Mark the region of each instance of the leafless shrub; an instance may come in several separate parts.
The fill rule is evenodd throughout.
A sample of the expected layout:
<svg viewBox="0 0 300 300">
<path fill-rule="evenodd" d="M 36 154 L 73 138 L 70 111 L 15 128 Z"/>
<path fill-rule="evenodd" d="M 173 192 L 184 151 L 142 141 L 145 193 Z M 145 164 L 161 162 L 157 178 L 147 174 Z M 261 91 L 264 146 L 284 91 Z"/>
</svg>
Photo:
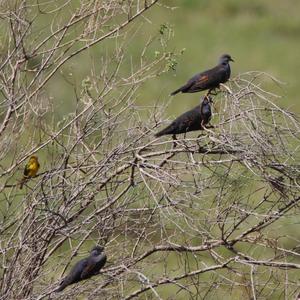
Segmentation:
<svg viewBox="0 0 300 300">
<path fill-rule="evenodd" d="M 171 54 L 163 51 L 150 61 L 146 55 L 151 39 L 140 54 L 140 64 L 131 66 L 131 73 L 126 73 L 121 67 L 126 61 L 126 39 L 135 29 L 129 25 L 159 1 L 81 1 L 79 7 L 72 7 L 71 1 L 58 1 L 30 4 L 26 1 L 2 3 L 1 18 L 7 27 L 7 47 L 2 49 L 0 69 L 1 73 L 1 199 L 1 299 L 72 299 L 80 294 L 89 299 L 100 297 L 104 299 L 171 299 L 204 298 L 211 299 L 229 294 L 236 298 L 261 299 L 290 299 L 296 295 L 299 267 L 299 234 L 297 228 L 299 213 L 299 123 L 296 116 L 276 105 L 276 95 L 263 88 L 264 80 L 279 83 L 267 74 L 255 72 L 240 75 L 225 86 L 215 99 L 217 107 L 212 122 L 216 128 L 178 136 L 176 141 L 166 138 L 155 139 L 153 135 L 159 127 L 165 125 L 164 106 L 150 108 L 136 105 L 137 93 L 142 83 L 167 70 L 174 62 Z M 111 38 L 117 45 L 110 55 L 104 56 L 100 71 L 95 68 L 79 87 L 70 81 L 76 99 L 76 107 L 57 122 L 55 116 L 57 109 L 45 90 L 45 86 L 52 81 L 68 62 L 92 46 L 103 42 Z M 53 293 L 65 271 L 94 244 L 104 245 L 109 260 L 101 275 L 67 289 L 62 294 Z M 27 182 L 25 188 L 20 192 L 18 182 L 22 176 L 21 168 L 33 152 L 41 158 L 42 166 L 39 175 Z M 43 15 L 54 19 L 51 26 L 38 34 L 35 30 L 35 25 Z"/>
</svg>

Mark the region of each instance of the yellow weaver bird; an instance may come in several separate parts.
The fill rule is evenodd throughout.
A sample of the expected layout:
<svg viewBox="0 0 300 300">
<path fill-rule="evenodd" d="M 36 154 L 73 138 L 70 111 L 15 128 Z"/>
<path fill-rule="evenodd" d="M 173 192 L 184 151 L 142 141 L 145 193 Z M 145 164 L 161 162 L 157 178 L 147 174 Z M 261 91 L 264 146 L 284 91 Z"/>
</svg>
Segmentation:
<svg viewBox="0 0 300 300">
<path fill-rule="evenodd" d="M 39 169 L 40 165 L 38 161 L 38 160 L 37 156 L 31 156 L 28 163 L 26 165 L 24 171 L 24 175 L 21 181 L 20 185 L 20 189 L 22 189 L 25 182 L 27 180 L 32 177 L 35 177 Z"/>
</svg>

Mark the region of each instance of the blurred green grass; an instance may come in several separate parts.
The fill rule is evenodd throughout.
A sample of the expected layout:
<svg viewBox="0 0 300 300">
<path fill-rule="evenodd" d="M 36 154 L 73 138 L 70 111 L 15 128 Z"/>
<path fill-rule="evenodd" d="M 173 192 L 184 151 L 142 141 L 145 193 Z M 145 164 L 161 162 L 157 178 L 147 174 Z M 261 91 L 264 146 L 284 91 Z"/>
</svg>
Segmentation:
<svg viewBox="0 0 300 300">
<path fill-rule="evenodd" d="M 178 49 L 187 48 L 180 60 L 176 72 L 159 80 L 160 94 L 163 90 L 172 91 L 185 82 L 190 76 L 215 64 L 220 54 L 227 52 L 233 56 L 236 62 L 232 64 L 232 73 L 233 77 L 243 72 L 257 70 L 267 72 L 286 83 L 280 92 L 283 97 L 278 103 L 282 106 L 300 112 L 300 103 L 298 103 L 298 72 L 300 65 L 300 54 L 298 50 L 300 45 L 300 20 L 299 15 L 300 1 L 280 1 L 276 0 L 246 1 L 231 0 L 209 1 L 194 1 L 188 0 L 182 1 L 174 0 L 171 5 L 179 7 L 172 11 L 156 7 L 154 22 L 167 22 L 174 25 L 175 36 L 171 43 L 171 48 Z M 198 95 L 191 94 L 189 95 L 181 95 L 174 99 L 174 105 L 170 113 L 177 113 L 190 107 L 198 102 Z M 148 94 L 159 96 L 153 87 L 158 85 L 154 82 L 145 88 L 147 99 L 151 100 Z"/>
<path fill-rule="evenodd" d="M 298 100 L 298 71 L 300 67 L 300 20 L 299 15 L 300 1 L 259 0 L 251 1 L 228 0 L 212 1 L 175 0 L 162 2 L 162 4 L 147 12 L 145 19 L 139 24 L 140 28 L 128 44 L 126 56 L 128 60 L 138 63 L 139 55 L 148 37 L 157 34 L 162 24 L 171 24 L 174 30 L 174 36 L 171 40 L 168 47 L 170 51 L 178 52 L 182 49 L 186 49 L 183 55 L 179 57 L 176 71 L 170 71 L 157 78 L 148 81 L 139 92 L 138 105 L 153 105 L 157 102 L 163 102 L 169 100 L 169 93 L 175 89 L 196 73 L 215 65 L 221 53 L 230 53 L 236 61 L 232 65 L 232 78 L 243 72 L 256 70 L 267 72 L 286 83 L 277 91 L 282 97 L 278 102 L 281 106 L 300 113 L 300 104 Z M 101 70 L 100 58 L 111 49 L 109 41 L 90 49 L 84 54 L 69 63 L 65 70 L 71 70 L 78 84 L 89 73 L 93 64 Z M 48 86 L 49 94 L 54 97 L 60 105 L 59 114 L 65 114 L 74 104 L 74 93 L 59 74 Z M 198 103 L 200 94 L 176 95 L 167 111 L 168 115 L 173 117 L 185 110 L 189 109 Z M 123 65 L 123 72 L 130 72 L 130 63 Z M 154 54 L 155 48 L 152 53 L 148 53 L 149 59 Z M 176 7 L 170 10 L 169 6 Z"/>
<path fill-rule="evenodd" d="M 138 105 L 153 105 L 157 102 L 166 102 L 169 98 L 169 93 L 184 83 L 193 75 L 198 72 L 214 66 L 222 53 L 228 52 L 234 57 L 235 61 L 232 65 L 232 77 L 244 72 L 256 70 L 267 72 L 286 83 L 277 92 L 283 97 L 279 101 L 280 106 L 300 113 L 300 104 L 298 100 L 298 71 L 300 67 L 300 20 L 299 16 L 300 2 L 296 0 L 256 0 L 250 1 L 228 0 L 211 1 L 207 0 L 176 0 L 170 1 L 164 0 L 146 13 L 145 17 L 135 21 L 131 26 L 140 27 L 137 32 L 132 31 L 128 38 L 128 42 L 126 46 L 126 62 L 121 69 L 121 74 L 128 74 L 130 70 L 130 63 L 138 64 L 139 56 L 149 36 L 155 36 L 159 31 L 162 24 L 171 24 L 174 30 L 174 35 L 168 46 L 169 51 L 178 52 L 182 49 L 186 49 L 183 55 L 179 56 L 176 71 L 171 71 L 148 81 L 139 92 Z M 103 68 L 101 58 L 113 55 L 112 50 L 115 44 L 111 39 L 89 49 L 64 65 L 63 69 L 47 84 L 47 92 L 54 102 L 57 119 L 61 119 L 66 113 L 74 109 L 76 102 L 73 83 L 79 91 L 82 82 L 89 74 L 93 67 L 97 73 Z M 174 117 L 184 110 L 189 109 L 198 103 L 200 94 L 176 95 L 167 111 L 167 116 Z M 43 15 L 37 19 L 39 29 L 35 27 L 31 39 L 41 40 L 47 34 L 47 30 L 52 20 L 48 15 Z M 149 60 L 155 56 L 155 50 L 159 50 L 159 44 L 155 44 L 146 55 Z M 5 38 L 0 38 L 2 52 L 6 44 Z M 67 15 L 59 15 L 58 21 L 64 19 Z M 3 37 L 6 29 L 3 27 L 0 31 Z M 75 7 L 79 4 L 77 0 L 71 3 Z"/>
</svg>

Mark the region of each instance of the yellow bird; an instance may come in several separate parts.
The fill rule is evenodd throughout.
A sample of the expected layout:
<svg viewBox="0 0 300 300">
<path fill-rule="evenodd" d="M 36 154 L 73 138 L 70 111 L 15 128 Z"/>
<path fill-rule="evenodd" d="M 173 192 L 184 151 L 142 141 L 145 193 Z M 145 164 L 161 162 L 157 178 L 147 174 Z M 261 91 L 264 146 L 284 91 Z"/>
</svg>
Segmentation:
<svg viewBox="0 0 300 300">
<path fill-rule="evenodd" d="M 38 160 L 37 156 L 31 156 L 28 163 L 26 165 L 24 171 L 24 175 L 21 181 L 20 185 L 20 189 L 22 189 L 23 185 L 25 182 L 27 180 L 32 177 L 35 177 L 39 169 L 40 165 L 38 161 Z"/>
</svg>

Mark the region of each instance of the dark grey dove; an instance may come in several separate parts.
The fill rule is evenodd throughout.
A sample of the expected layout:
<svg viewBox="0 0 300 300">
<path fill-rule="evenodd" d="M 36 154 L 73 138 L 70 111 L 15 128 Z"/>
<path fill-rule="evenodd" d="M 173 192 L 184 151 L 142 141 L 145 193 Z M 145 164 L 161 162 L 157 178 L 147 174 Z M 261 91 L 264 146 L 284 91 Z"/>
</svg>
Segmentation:
<svg viewBox="0 0 300 300">
<path fill-rule="evenodd" d="M 69 285 L 76 283 L 82 280 L 87 279 L 93 276 L 98 274 L 101 268 L 105 265 L 107 258 L 104 252 L 104 248 L 100 246 L 96 246 L 92 248 L 92 249 L 89 257 L 83 259 L 76 263 L 74 267 L 73 267 L 68 275 L 64 278 L 56 292 L 59 292 L 65 289 Z"/>
<path fill-rule="evenodd" d="M 211 104 L 212 100 L 210 96 L 204 96 L 202 103 L 191 110 L 184 113 L 174 120 L 171 124 L 161 131 L 155 134 L 156 137 L 159 137 L 163 135 L 174 135 L 182 133 L 185 133 L 190 131 L 203 130 L 205 126 L 209 123 L 212 115 L 210 102 Z"/>
<path fill-rule="evenodd" d="M 213 68 L 203 72 L 195 75 L 184 85 L 178 89 L 171 93 L 172 96 L 180 92 L 185 93 L 193 93 L 201 91 L 208 90 L 208 94 L 216 88 L 219 88 L 220 83 L 226 83 L 230 77 L 231 73 L 230 64 L 229 66 L 229 61 L 234 61 L 229 54 L 224 54 L 220 57 L 218 65 Z"/>
</svg>

